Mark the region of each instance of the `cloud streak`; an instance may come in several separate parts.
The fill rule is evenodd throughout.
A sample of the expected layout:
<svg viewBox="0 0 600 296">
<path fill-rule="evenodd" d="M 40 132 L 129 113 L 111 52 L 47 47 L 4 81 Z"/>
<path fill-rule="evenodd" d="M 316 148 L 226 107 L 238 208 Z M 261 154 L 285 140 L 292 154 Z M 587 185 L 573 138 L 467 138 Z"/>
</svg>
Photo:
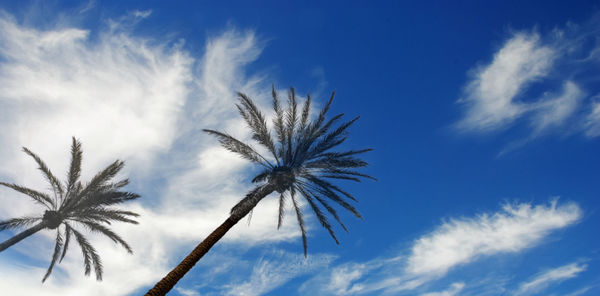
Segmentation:
<svg viewBox="0 0 600 296">
<path fill-rule="evenodd" d="M 410 250 L 398 250 L 398 257 L 378 258 L 363 263 L 349 262 L 331 268 L 331 272 L 320 274 L 304 284 L 300 291 L 304 293 L 316 293 L 322 295 L 359 295 L 372 293 L 385 294 L 413 294 L 420 291 L 426 295 L 453 295 L 459 293 L 466 285 L 459 281 L 445 291 L 428 293 L 422 290 L 426 288 L 427 284 L 444 277 L 455 268 L 473 263 L 483 258 L 505 254 L 522 252 L 538 245 L 552 232 L 578 222 L 582 216 L 582 210 L 575 203 L 566 203 L 559 205 L 555 199 L 547 205 L 533 205 L 525 203 L 504 205 L 501 210 L 495 213 L 484 213 L 471 218 L 453 218 L 443 223 L 431 232 L 423 235 L 414 241 Z"/>
<path fill-rule="evenodd" d="M 549 206 L 542 205 L 532 206 L 528 204 L 508 205 L 503 206 L 502 211 L 492 214 L 483 214 L 475 218 L 452 219 L 439 227 L 433 232 L 418 239 L 413 246 L 408 259 L 407 271 L 411 274 L 419 275 L 444 274 L 453 267 L 471 262 L 479 257 L 511 252 L 517 252 L 535 245 L 552 231 L 572 224 L 578 221 L 582 215 L 581 211 L 577 205 L 570 203 L 557 207 L 557 202 L 553 201 Z"/>
<path fill-rule="evenodd" d="M 515 293 L 515 295 L 528 295 L 541 292 L 549 286 L 577 276 L 580 273 L 587 269 L 587 265 L 583 264 L 575 263 L 570 264 L 566 265 L 545 271 L 537 275 L 532 279 L 530 281 L 524 282 L 520 285 L 518 290 Z"/>
</svg>

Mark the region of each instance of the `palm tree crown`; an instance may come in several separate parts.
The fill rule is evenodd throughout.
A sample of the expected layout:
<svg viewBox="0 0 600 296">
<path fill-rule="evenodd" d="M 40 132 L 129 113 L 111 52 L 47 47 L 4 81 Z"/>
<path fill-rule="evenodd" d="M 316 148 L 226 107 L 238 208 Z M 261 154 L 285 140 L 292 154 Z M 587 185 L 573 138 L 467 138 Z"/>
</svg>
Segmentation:
<svg viewBox="0 0 600 296">
<path fill-rule="evenodd" d="M 238 93 L 240 104 L 236 104 L 238 110 L 252 131 L 252 138 L 269 151 L 273 159 L 267 159 L 250 146 L 225 133 L 207 129 L 203 130 L 217 137 L 223 147 L 255 163 L 261 165 L 264 169 L 252 179 L 252 183 L 262 183 L 231 209 L 231 216 L 245 216 L 249 207 L 253 207 L 261 199 L 266 195 L 276 190 L 279 194 L 279 209 L 278 228 L 281 226 L 286 200 L 291 200 L 302 235 L 305 257 L 307 253 L 306 233 L 304 219 L 297 198 L 298 193 L 306 200 L 323 227 L 327 229 L 333 239 L 339 244 L 332 227 L 322 207 L 347 231 L 338 214 L 330 202 L 336 203 L 358 217 L 362 218 L 358 211 L 346 199 L 357 201 L 354 196 L 329 181 L 333 179 L 341 179 L 360 182 L 360 178 L 376 179 L 355 169 L 367 166 L 366 162 L 354 156 L 373 149 L 352 150 L 341 152 L 332 152 L 331 149 L 343 143 L 347 137 L 347 128 L 356 121 L 359 117 L 343 123 L 332 129 L 341 119 L 343 114 L 337 115 L 326 121 L 326 116 L 335 95 L 335 91 L 314 121 L 310 119 L 311 99 L 309 95 L 300 112 L 293 87 L 289 90 L 287 109 L 283 110 L 274 87 L 272 93 L 275 115 L 273 121 L 276 137 L 276 142 L 272 137 L 265 118 L 250 98 L 242 93 Z"/>
<path fill-rule="evenodd" d="M 103 234 L 132 253 L 131 247 L 118 235 L 105 225 L 115 221 L 137 224 L 132 218 L 140 216 L 133 212 L 115 209 L 110 206 L 141 197 L 137 194 L 118 190 L 130 183 L 127 179 L 112 183 L 111 179 L 123 168 L 125 162 L 118 160 L 114 162 L 93 177 L 91 181 L 84 185 L 79 180 L 81 169 L 82 154 L 80 142 L 73 137 L 71 151 L 71 161 L 68 173 L 68 180 L 63 184 L 54 176 L 43 161 L 35 154 L 24 146 L 23 151 L 35 160 L 51 188 L 51 194 L 41 192 L 14 184 L 0 182 L 1 185 L 11 188 L 28 196 L 47 209 L 42 216 L 16 218 L 0 221 L 0 230 L 12 229 L 35 225 L 5 242 L 0 245 L 0 252 L 28 236 L 42 229 L 56 229 L 56 241 L 51 262 L 42 281 L 46 280 L 51 273 L 55 264 L 62 261 L 65 256 L 71 240 L 75 239 L 82 250 L 85 270 L 85 275 L 89 275 L 93 266 L 97 281 L 101 280 L 103 270 L 100 258 L 96 250 L 76 227 L 81 225 L 88 230 Z"/>
</svg>

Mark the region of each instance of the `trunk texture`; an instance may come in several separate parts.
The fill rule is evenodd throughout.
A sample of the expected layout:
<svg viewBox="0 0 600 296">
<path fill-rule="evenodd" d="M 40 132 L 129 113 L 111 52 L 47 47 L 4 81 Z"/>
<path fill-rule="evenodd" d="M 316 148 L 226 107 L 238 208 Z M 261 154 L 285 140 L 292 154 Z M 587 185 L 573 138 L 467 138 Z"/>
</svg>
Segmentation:
<svg viewBox="0 0 600 296">
<path fill-rule="evenodd" d="M 195 248 L 185 259 L 162 279 L 150 290 L 144 296 L 165 296 L 187 272 L 217 243 L 234 225 L 251 211 L 258 203 L 263 198 L 275 190 L 275 186 L 268 184 L 255 190 L 245 199 L 248 201 L 238 208 L 216 229 Z"/>
<path fill-rule="evenodd" d="M 41 222 L 36 225 L 20 233 L 1 243 L 0 244 L 0 252 L 1 252 L 22 240 L 25 238 L 30 236 L 46 227 L 46 223 L 45 222 Z"/>
</svg>

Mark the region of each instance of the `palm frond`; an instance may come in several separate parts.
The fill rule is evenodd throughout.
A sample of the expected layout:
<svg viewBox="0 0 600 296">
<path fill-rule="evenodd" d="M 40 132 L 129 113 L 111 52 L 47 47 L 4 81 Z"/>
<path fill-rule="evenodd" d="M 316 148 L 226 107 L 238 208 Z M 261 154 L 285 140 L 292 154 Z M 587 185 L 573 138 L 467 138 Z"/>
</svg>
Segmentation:
<svg viewBox="0 0 600 296">
<path fill-rule="evenodd" d="M 136 199 L 140 197 L 138 194 L 129 192 L 117 191 L 109 191 L 107 192 L 92 192 L 81 198 L 79 202 L 72 207 L 77 208 L 90 208 L 102 206 L 107 206 L 117 204 Z"/>
<path fill-rule="evenodd" d="M 52 173 L 45 163 L 41 159 L 41 158 L 31 151 L 25 147 L 23 147 L 23 151 L 27 154 L 31 156 L 35 160 L 39 167 L 38 169 L 41 171 L 51 186 L 57 198 L 62 198 L 62 193 L 63 195 L 64 190 L 60 182 Z"/>
<path fill-rule="evenodd" d="M 297 186 L 301 189 L 304 196 L 312 197 L 316 199 L 317 199 L 322 206 L 326 208 L 326 209 L 334 218 L 347 233 L 349 231 L 348 230 L 341 220 L 335 209 L 328 203 L 322 198 L 321 198 L 319 194 L 316 194 L 308 189 L 306 190 L 311 193 L 310 194 L 305 192 L 304 190 L 301 186 Z"/>
<path fill-rule="evenodd" d="M 229 135 L 216 131 L 207 129 L 203 129 L 203 131 L 209 134 L 216 136 L 221 145 L 225 148 L 230 151 L 238 154 L 244 158 L 256 163 L 263 165 L 264 167 L 271 168 L 273 167 L 267 160 L 253 149 L 253 148 Z"/>
<path fill-rule="evenodd" d="M 87 195 L 88 193 L 96 191 L 100 187 L 104 185 L 114 177 L 115 177 L 118 172 L 124 167 L 124 162 L 120 160 L 117 160 L 108 166 L 103 170 L 95 175 L 90 182 L 86 184 L 86 185 L 81 191 L 80 196 L 83 197 Z"/>
<path fill-rule="evenodd" d="M 370 179 L 377 181 L 377 179 L 367 174 L 364 174 L 356 171 L 344 169 L 330 168 L 326 168 L 328 169 L 324 169 L 322 173 L 332 174 L 337 175 L 344 176 L 348 175 L 353 176 L 357 176 Z"/>
<path fill-rule="evenodd" d="M 304 163 L 306 160 L 311 158 L 312 156 L 310 149 L 314 144 L 315 146 L 315 141 L 326 132 L 328 128 L 343 116 L 343 114 L 338 114 L 332 118 L 326 123 L 321 127 L 315 124 L 309 125 L 306 130 L 301 136 L 301 140 L 300 140 L 294 156 L 294 164 L 297 166 Z"/>
<path fill-rule="evenodd" d="M 89 229 L 94 232 L 97 232 L 103 234 L 108 237 L 116 243 L 121 245 L 122 246 L 126 249 L 128 253 L 132 254 L 133 252 L 130 246 L 118 235 L 108 228 L 98 223 L 82 219 L 71 219 L 78 222 L 84 225 Z"/>
<path fill-rule="evenodd" d="M 72 218 L 92 220 L 91 221 L 95 220 L 110 224 L 111 221 L 117 221 L 135 224 L 139 223 L 129 217 L 139 217 L 139 214 L 129 211 L 115 210 L 98 207 L 93 208 L 83 208 L 71 213 Z"/>
<path fill-rule="evenodd" d="M 354 201 L 358 200 L 352 195 L 348 192 L 329 182 L 320 178 L 310 175 L 308 175 L 307 178 L 309 180 L 313 183 L 326 190 L 334 190 L 341 193 L 342 194 L 348 198 Z"/>
<path fill-rule="evenodd" d="M 89 276 L 93 265 L 95 273 L 98 281 L 102 281 L 102 272 L 103 274 L 102 266 L 103 268 L 100 258 L 95 249 L 87 240 L 82 234 L 73 228 L 70 228 L 78 243 L 82 251 L 84 259 L 85 276 Z"/>
<path fill-rule="evenodd" d="M 11 229 L 15 229 L 30 226 L 41 220 L 41 218 L 39 217 L 23 217 L 21 218 L 14 218 L 2 221 L 0 221 L 0 231 Z"/>
<path fill-rule="evenodd" d="M 79 179 L 81 171 L 82 156 L 81 143 L 77 141 L 75 137 L 72 138 L 71 156 L 71 160 L 69 172 L 68 174 L 67 191 L 72 191 L 76 185 L 78 179 Z"/>
<path fill-rule="evenodd" d="M 360 118 L 360 116 L 358 116 L 353 119 L 343 124 L 333 131 L 328 134 L 320 141 L 315 145 L 311 152 L 311 156 L 317 155 L 340 144 L 344 142 L 345 138 L 338 138 L 343 134 L 346 129 Z"/>
<path fill-rule="evenodd" d="M 279 145 L 278 155 L 283 158 L 284 151 L 286 139 L 285 134 L 284 119 L 284 113 L 279 103 L 279 100 L 276 92 L 274 86 L 272 86 L 273 108 L 275 112 L 275 116 L 273 120 L 274 125 L 276 132 Z"/>
<path fill-rule="evenodd" d="M 287 144 L 286 155 L 286 159 L 285 163 L 290 163 L 292 158 L 293 148 L 293 137 L 297 120 L 297 103 L 295 97 L 295 91 L 292 86 L 288 95 L 288 108 L 285 113 L 286 120 L 285 123 L 285 135 Z"/>
<path fill-rule="evenodd" d="M 316 124 L 312 126 L 311 135 L 311 141 L 313 141 L 317 138 L 323 136 L 332 125 L 336 123 L 339 119 L 343 117 L 344 115 L 345 114 L 341 113 L 329 119 L 326 123 L 321 126 L 322 125 L 316 125 Z"/>
<path fill-rule="evenodd" d="M 0 182 L 0 185 L 7 187 L 31 197 L 34 201 L 43 205 L 49 209 L 54 210 L 56 207 L 54 200 L 46 194 L 26 187 L 14 184 L 4 183 L 6 182 Z"/>
<path fill-rule="evenodd" d="M 352 213 L 357 217 L 362 219 L 362 217 L 358 211 L 341 197 L 336 193 L 328 187 L 322 184 L 318 184 L 314 182 L 309 183 L 302 183 L 305 187 L 307 189 L 314 193 L 318 193 L 328 198 L 337 203 Z"/>
<path fill-rule="evenodd" d="M 310 112 L 311 99 L 310 95 L 307 95 L 307 98 L 304 104 L 300 121 L 299 131 L 303 131 L 306 128 Z"/>
<path fill-rule="evenodd" d="M 42 280 L 42 283 L 45 282 L 51 273 L 56 262 L 59 258 L 62 250 L 63 244 L 63 239 L 60 230 L 57 230 L 57 233 L 55 246 L 54 251 L 51 262 L 47 270 L 47 271 Z"/>
<path fill-rule="evenodd" d="M 305 198 L 315 213 L 317 217 L 317 218 L 323 227 L 327 229 L 330 235 L 339 246 L 339 241 L 335 235 L 331 225 L 326 217 L 312 198 L 310 194 L 306 193 L 299 185 L 298 189 Z M 342 225 L 345 230 L 345 226 Z M 339 218 L 338 221 L 339 223 Z"/>
<path fill-rule="evenodd" d="M 337 179 L 348 180 L 357 182 L 361 182 L 361 179 L 357 178 L 358 177 L 353 177 L 342 175 L 331 175 L 323 174 L 319 176 L 323 178 Z"/>
<path fill-rule="evenodd" d="M 354 168 L 363 167 L 368 165 L 368 163 L 360 159 L 352 157 L 340 157 L 336 158 L 330 157 L 322 158 L 312 161 L 306 163 L 305 167 L 310 168 L 336 169 L 341 168 Z"/>
<path fill-rule="evenodd" d="M 330 97 L 330 98 L 324 107 L 319 114 L 319 115 L 316 122 L 314 123 L 313 127 L 317 130 L 324 121 L 327 113 L 329 109 L 335 95 L 335 91 L 333 91 Z"/>
<path fill-rule="evenodd" d="M 62 262 L 62 261 L 66 255 L 70 242 L 72 232 L 71 227 L 67 222 L 64 222 L 65 228 L 65 240 L 63 248 L 61 257 L 60 258 L 59 263 Z"/>
<path fill-rule="evenodd" d="M 276 159 L 277 163 L 279 163 L 278 157 L 276 152 L 274 143 L 268 130 L 266 121 L 264 117 L 260 111 L 249 97 L 242 93 L 238 93 L 239 99 L 242 105 L 236 105 L 240 113 L 244 118 L 253 133 L 252 138 L 262 145 L 266 147 L 272 154 Z"/>
<path fill-rule="evenodd" d="M 365 153 L 373 150 L 372 148 L 368 148 L 366 149 L 356 150 L 352 150 L 344 152 L 329 152 L 317 154 L 315 157 L 337 158 L 348 156 Z"/>
<path fill-rule="evenodd" d="M 303 244 L 305 258 L 307 255 L 307 241 L 306 234 L 305 225 L 302 213 L 300 208 L 296 200 L 295 195 L 295 191 L 294 187 L 291 187 L 290 193 L 292 202 L 295 210 L 299 226 L 301 231 Z"/>
</svg>

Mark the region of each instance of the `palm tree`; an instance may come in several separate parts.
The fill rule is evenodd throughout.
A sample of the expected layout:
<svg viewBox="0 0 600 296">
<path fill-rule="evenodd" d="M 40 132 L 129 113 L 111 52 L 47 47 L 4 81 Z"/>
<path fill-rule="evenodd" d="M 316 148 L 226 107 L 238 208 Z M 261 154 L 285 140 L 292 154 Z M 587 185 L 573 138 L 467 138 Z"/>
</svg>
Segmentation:
<svg viewBox="0 0 600 296">
<path fill-rule="evenodd" d="M 268 149 L 273 158 L 269 160 L 257 153 L 255 149 L 227 134 L 214 130 L 204 129 L 207 133 L 216 136 L 223 147 L 262 167 L 262 171 L 251 180 L 258 185 L 233 207 L 228 218 L 189 254 L 185 259 L 148 292 L 147 296 L 165 295 L 200 259 L 226 232 L 251 211 L 263 198 L 276 191 L 279 195 L 279 208 L 278 229 L 281 225 L 286 201 L 291 200 L 301 232 L 305 257 L 308 253 L 304 218 L 298 202 L 298 193 L 305 199 L 321 224 L 339 245 L 339 242 L 328 219 L 324 213 L 324 209 L 347 231 L 338 214 L 330 202 L 335 203 L 354 214 L 357 218 L 362 218 L 358 211 L 345 198 L 356 201 L 354 196 L 329 181 L 333 178 L 360 182 L 360 177 L 375 179 L 354 169 L 369 165 L 355 156 L 373 149 L 352 150 L 343 152 L 330 152 L 331 149 L 343 143 L 346 139 L 346 129 L 360 117 L 353 119 L 340 125 L 334 130 L 329 129 L 340 120 L 343 114 L 337 115 L 326 121 L 325 116 L 335 95 L 335 91 L 314 122 L 309 120 L 311 99 L 308 95 L 300 114 L 297 104 L 294 89 L 290 89 L 286 111 L 282 109 L 277 94 L 273 88 L 272 92 L 275 115 L 273 122 L 277 139 L 277 144 L 271 137 L 265 118 L 250 98 L 244 94 L 238 93 L 239 102 L 236 106 L 252 131 L 252 138 Z"/>
<path fill-rule="evenodd" d="M 73 237 L 77 242 L 82 250 L 86 277 L 90 274 L 92 266 L 98 281 L 102 280 L 103 267 L 97 251 L 76 227 L 81 226 L 91 231 L 103 234 L 132 253 L 131 247 L 118 235 L 103 224 L 109 224 L 113 221 L 118 221 L 137 224 L 132 218 L 140 216 L 133 212 L 115 209 L 110 206 L 138 198 L 138 194 L 118 190 L 130 182 L 126 179 L 113 183 L 108 182 L 124 167 L 124 161 L 117 160 L 95 175 L 90 182 L 84 185 L 79 180 L 81 169 L 82 154 L 80 142 L 73 137 L 71 151 L 71 160 L 67 183 L 63 184 L 53 175 L 41 158 L 23 146 L 23 151 L 34 159 L 50 185 L 52 192 L 48 194 L 14 184 L 0 182 L 0 185 L 8 187 L 26 195 L 47 209 L 42 216 L 37 216 L 16 218 L 0 221 L 0 230 L 13 229 L 29 226 L 31 227 L 0 244 L 0 252 L 41 230 L 45 229 L 56 230 L 56 241 L 51 262 L 42 281 L 43 282 L 49 277 L 55 264 L 62 261 Z"/>
</svg>

